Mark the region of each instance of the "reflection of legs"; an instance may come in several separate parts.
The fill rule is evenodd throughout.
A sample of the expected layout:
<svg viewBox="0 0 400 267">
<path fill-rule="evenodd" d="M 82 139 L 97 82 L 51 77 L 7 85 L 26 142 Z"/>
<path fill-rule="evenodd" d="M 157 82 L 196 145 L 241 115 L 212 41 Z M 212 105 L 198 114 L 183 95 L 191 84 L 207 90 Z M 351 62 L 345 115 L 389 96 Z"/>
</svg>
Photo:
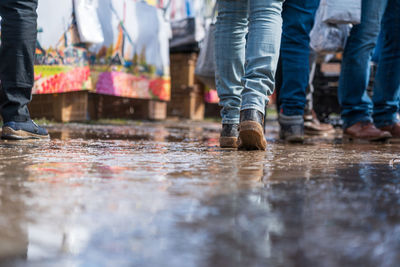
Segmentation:
<svg viewBox="0 0 400 267">
<path fill-rule="evenodd" d="M 378 67 L 375 82 L 373 99 L 374 105 L 374 112 L 373 116 L 376 126 L 380 127 L 392 125 L 397 122 L 398 103 L 400 87 L 400 4 L 400 0 L 389 0 L 382 22 L 381 37 L 382 35 L 382 44 L 380 50 Z"/>
<path fill-rule="evenodd" d="M 0 101 L 3 119 L 5 122 L 12 121 L 26 121 L 30 118 L 27 105 L 30 101 L 34 77 L 33 70 L 33 66 L 36 44 L 37 26 L 36 22 L 37 16 L 36 12 L 37 4 L 37 0 L 2 0 L 0 4 L 0 15 L 3 19 L 1 23 L 2 29 L 2 41 L 0 53 L 0 77 L 2 84 L 2 91 Z"/>
<path fill-rule="evenodd" d="M 339 101 L 342 108 L 342 116 L 344 123 L 344 128 L 347 128 L 358 122 L 365 121 L 371 121 L 372 102 L 367 94 L 366 90 L 369 77 L 369 66 L 372 53 L 376 43 L 379 32 L 381 18 L 387 1 L 362 0 L 362 13 L 361 24 L 356 25 L 352 28 L 350 37 L 348 39 L 344 52 L 338 92 L 339 96 Z"/>
<path fill-rule="evenodd" d="M 243 88 L 240 81 L 244 74 L 245 48 L 246 41 L 245 36 L 247 32 L 248 20 L 248 0 L 242 0 L 232 1 L 226 0 L 218 1 L 218 16 L 216 25 L 215 42 L 216 68 L 216 79 L 217 89 L 220 100 L 222 120 L 223 124 L 239 124 L 239 115 L 241 103 L 241 94 Z"/>
</svg>

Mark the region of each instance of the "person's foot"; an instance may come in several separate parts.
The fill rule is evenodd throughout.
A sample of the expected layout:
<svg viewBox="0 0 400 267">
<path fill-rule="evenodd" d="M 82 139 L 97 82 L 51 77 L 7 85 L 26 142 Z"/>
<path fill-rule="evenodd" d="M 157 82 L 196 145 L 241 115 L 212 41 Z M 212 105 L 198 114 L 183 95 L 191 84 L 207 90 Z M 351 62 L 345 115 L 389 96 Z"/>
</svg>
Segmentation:
<svg viewBox="0 0 400 267">
<path fill-rule="evenodd" d="M 239 124 L 223 124 L 222 127 L 220 138 L 219 140 L 221 149 L 222 148 L 237 148 L 238 146 L 237 142 L 239 133 L 238 128 Z"/>
<path fill-rule="evenodd" d="M 23 122 L 13 122 L 15 121 L 4 123 L 2 129 L 2 133 L 1 138 L 4 139 L 15 140 L 38 139 L 49 139 L 49 135 L 46 129 L 39 126 L 31 120 Z"/>
<path fill-rule="evenodd" d="M 344 140 L 353 141 L 357 140 L 372 141 L 384 141 L 392 137 L 392 135 L 387 131 L 383 131 L 375 127 L 374 124 L 368 121 L 363 121 L 365 122 L 358 122 L 349 127 L 344 130 L 343 137 Z"/>
<path fill-rule="evenodd" d="M 306 114 L 303 116 L 304 120 L 304 133 L 307 135 L 322 135 L 329 134 L 334 132 L 334 129 L 332 125 L 324 123 L 321 123 L 318 119 L 315 112 L 312 109 L 311 114 Z"/>
<path fill-rule="evenodd" d="M 392 136 L 393 137 L 389 140 L 392 142 L 399 143 L 400 141 L 400 123 L 398 122 L 399 123 L 394 123 L 394 124 L 378 128 L 382 131 L 386 131 L 389 132 Z"/>
<path fill-rule="evenodd" d="M 241 110 L 240 114 L 239 135 L 238 148 L 242 150 L 265 150 L 267 145 L 264 135 L 264 115 L 260 112 L 254 109 Z"/>
<path fill-rule="evenodd" d="M 288 116 L 281 113 L 280 113 L 278 117 L 278 121 L 280 125 L 280 137 L 281 139 L 291 143 L 300 143 L 304 141 L 304 120 L 302 115 Z"/>
</svg>

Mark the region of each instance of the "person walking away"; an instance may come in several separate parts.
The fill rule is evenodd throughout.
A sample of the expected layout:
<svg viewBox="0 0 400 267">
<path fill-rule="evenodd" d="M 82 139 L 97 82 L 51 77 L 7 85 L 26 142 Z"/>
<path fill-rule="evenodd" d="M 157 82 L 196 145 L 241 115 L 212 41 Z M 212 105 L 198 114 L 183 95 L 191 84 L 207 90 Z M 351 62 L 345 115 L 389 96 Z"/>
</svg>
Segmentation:
<svg viewBox="0 0 400 267">
<path fill-rule="evenodd" d="M 283 0 L 219 0 L 215 36 L 216 84 L 221 106 L 222 128 L 220 139 L 220 146 L 250 150 L 265 150 L 267 145 L 264 135 L 264 117 L 268 96 L 273 93 L 275 81 L 275 74 L 279 53 L 282 22 L 281 14 Z"/>
<path fill-rule="evenodd" d="M 0 63 L 0 74 L 1 86 L 0 99 L 1 115 L 3 119 L 2 136 L 3 139 L 38 139 L 49 138 L 47 131 L 43 128 L 39 126 L 31 120 L 27 105 L 31 100 L 31 96 L 34 79 L 34 60 L 36 47 L 37 29 L 37 15 L 36 11 L 39 0 L 0 0 L 1 32 Z"/>
<path fill-rule="evenodd" d="M 302 142 L 304 139 L 304 130 L 313 135 L 320 135 L 334 131 L 330 124 L 324 124 L 320 123 L 312 109 L 312 95 L 310 99 L 313 90 L 312 83 L 313 74 L 315 67 L 315 54 L 310 53 L 310 39 L 309 35 L 313 27 L 316 13 L 321 0 L 310 0 L 304 1 L 290 0 L 286 0 L 283 6 L 283 28 L 279 69 L 280 76 L 278 101 L 279 109 L 278 119 L 280 126 L 280 138 L 289 142 Z"/>
<path fill-rule="evenodd" d="M 392 137 L 396 140 L 400 140 L 400 126 L 397 116 L 399 107 L 400 73 L 400 0 L 384 0 L 380 1 L 370 0 L 362 0 L 362 11 L 361 24 L 353 26 L 344 51 L 338 96 L 342 109 L 341 115 L 344 122 L 344 140 L 361 140 L 374 141 L 385 140 Z M 376 73 L 372 100 L 367 93 L 367 87 L 369 79 L 371 57 L 377 41 L 380 30 L 382 37 L 382 46 L 379 50 L 379 61 Z"/>
</svg>

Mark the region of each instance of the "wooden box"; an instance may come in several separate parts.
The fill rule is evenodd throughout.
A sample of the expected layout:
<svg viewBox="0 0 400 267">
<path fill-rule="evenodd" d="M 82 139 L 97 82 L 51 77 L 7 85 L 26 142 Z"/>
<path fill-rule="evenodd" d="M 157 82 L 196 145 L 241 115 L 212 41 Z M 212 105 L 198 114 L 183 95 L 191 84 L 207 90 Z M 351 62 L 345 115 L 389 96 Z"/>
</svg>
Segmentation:
<svg viewBox="0 0 400 267">
<path fill-rule="evenodd" d="M 167 102 L 163 101 L 143 99 L 137 99 L 115 96 L 92 93 L 89 97 L 89 109 L 90 119 L 115 118 L 134 119 L 157 120 L 164 120 L 167 116 Z"/>
<path fill-rule="evenodd" d="M 73 92 L 60 93 L 52 94 L 37 94 L 33 95 L 31 103 L 29 104 L 29 108 L 32 118 L 45 118 L 50 120 L 54 120 L 60 122 L 67 122 L 76 121 L 78 122 L 87 120 L 88 100 L 88 91 L 75 91 Z"/>
</svg>

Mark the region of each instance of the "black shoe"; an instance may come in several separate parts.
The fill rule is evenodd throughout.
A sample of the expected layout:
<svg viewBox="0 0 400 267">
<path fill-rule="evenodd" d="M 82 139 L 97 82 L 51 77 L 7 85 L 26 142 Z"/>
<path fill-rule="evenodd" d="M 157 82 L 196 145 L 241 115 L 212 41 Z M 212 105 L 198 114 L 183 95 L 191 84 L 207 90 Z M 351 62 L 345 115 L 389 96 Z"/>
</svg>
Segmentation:
<svg viewBox="0 0 400 267">
<path fill-rule="evenodd" d="M 34 122 L 31 120 L 27 120 L 29 121 L 21 122 L 15 122 L 13 121 L 5 123 L 2 128 L 2 139 L 18 140 L 35 139 L 49 139 L 49 135 L 46 129 L 43 128 L 39 126 Z"/>
<path fill-rule="evenodd" d="M 267 143 L 264 136 L 264 115 L 260 112 L 254 109 L 247 109 L 240 112 L 239 137 L 239 149 L 246 150 L 265 150 Z"/>
<path fill-rule="evenodd" d="M 287 116 L 281 113 L 280 112 L 278 119 L 280 126 L 280 138 L 283 140 L 293 143 L 300 143 L 304 141 L 304 121 L 303 116 L 299 115 L 293 116 Z"/>
<path fill-rule="evenodd" d="M 220 141 L 220 147 L 223 148 L 236 148 L 238 147 L 237 142 L 239 133 L 238 130 L 238 124 L 223 124 L 222 127 L 222 129 L 219 141 Z"/>
</svg>

